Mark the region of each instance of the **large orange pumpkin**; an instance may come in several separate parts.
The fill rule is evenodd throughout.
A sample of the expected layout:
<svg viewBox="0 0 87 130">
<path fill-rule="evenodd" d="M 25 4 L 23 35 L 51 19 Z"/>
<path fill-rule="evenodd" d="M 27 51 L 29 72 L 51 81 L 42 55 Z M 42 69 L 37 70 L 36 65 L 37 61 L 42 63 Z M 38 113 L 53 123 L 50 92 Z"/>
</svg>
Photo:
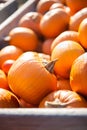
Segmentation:
<svg viewBox="0 0 87 130">
<path fill-rule="evenodd" d="M 62 42 L 61 42 L 56 46 L 55 47 L 52 52 L 51 55 L 51 60 L 57 59 L 59 60 L 55 63 L 54 70 L 56 74 L 62 76 L 60 77 L 69 78 L 70 72 L 71 67 L 73 62 L 77 57 L 85 52 L 85 51 L 81 45 L 77 42 L 70 40 L 66 40 Z"/>
<path fill-rule="evenodd" d="M 45 96 L 50 92 L 56 90 L 57 86 L 57 81 L 55 75 L 51 73 L 47 70 L 47 66 L 46 64 L 48 63 L 46 56 L 42 56 L 35 52 L 25 52 L 24 54 L 19 57 L 11 67 L 8 73 L 8 81 L 10 88 L 14 93 L 27 102 L 31 104 L 39 104 L 39 103 L 42 99 Z M 46 65 L 46 68 L 45 66 Z"/>
<path fill-rule="evenodd" d="M 67 90 L 57 90 L 59 91 L 52 92 L 43 98 L 44 99 L 40 102 L 39 107 L 40 108 L 85 108 L 86 107 L 87 109 L 87 101 L 84 99 L 85 98 L 73 91 Z"/>
<path fill-rule="evenodd" d="M 60 34 L 62 32 L 66 30 L 68 26 L 69 21 L 69 17 L 68 13 L 66 13 L 64 9 L 59 9 L 61 8 L 57 9 L 54 9 L 49 11 L 45 14 L 44 15 L 41 20 L 40 23 L 40 28 L 43 35 L 44 36 L 48 38 L 53 38 Z"/>
<path fill-rule="evenodd" d="M 72 90 L 77 92 L 87 97 L 87 52 L 83 54 L 76 59 L 73 63 L 72 68 L 71 66 L 70 78 L 70 82 Z"/>
</svg>

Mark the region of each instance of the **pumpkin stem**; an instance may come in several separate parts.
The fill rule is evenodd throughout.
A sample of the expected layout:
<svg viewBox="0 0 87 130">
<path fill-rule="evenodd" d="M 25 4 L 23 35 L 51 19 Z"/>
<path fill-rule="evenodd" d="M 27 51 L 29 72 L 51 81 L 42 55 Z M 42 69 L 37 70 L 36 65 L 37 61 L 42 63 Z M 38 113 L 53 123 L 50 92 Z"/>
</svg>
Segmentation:
<svg viewBox="0 0 87 130">
<path fill-rule="evenodd" d="M 11 41 L 10 40 L 10 36 L 6 36 L 5 38 L 4 36 L 4 41 L 7 42 Z"/>
<path fill-rule="evenodd" d="M 55 102 L 46 101 L 45 104 L 46 108 L 64 108 L 69 104 L 67 103 Z"/>
<path fill-rule="evenodd" d="M 51 73 L 53 73 L 54 69 L 53 71 L 54 67 L 55 64 L 57 60 L 58 62 L 58 59 L 54 59 L 56 60 L 51 61 L 45 65 L 45 68 Z"/>
</svg>

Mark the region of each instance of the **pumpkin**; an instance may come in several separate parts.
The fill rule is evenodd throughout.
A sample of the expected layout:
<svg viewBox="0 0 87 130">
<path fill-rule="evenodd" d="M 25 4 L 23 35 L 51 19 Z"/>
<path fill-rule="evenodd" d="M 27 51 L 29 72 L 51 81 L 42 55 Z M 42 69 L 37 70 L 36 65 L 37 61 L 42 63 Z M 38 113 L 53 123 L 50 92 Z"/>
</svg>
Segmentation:
<svg viewBox="0 0 87 130">
<path fill-rule="evenodd" d="M 37 12 L 29 12 L 27 13 L 21 17 L 18 23 L 18 26 L 23 27 L 29 28 L 33 30 L 33 31 L 39 35 L 41 34 L 39 25 L 40 23 L 41 17 L 42 19 L 42 14 Z"/>
<path fill-rule="evenodd" d="M 77 42 L 76 42 L 72 40 L 66 40 L 59 43 L 59 44 L 55 46 L 55 47 L 51 53 L 51 60 L 57 59 L 59 60 L 55 63 L 54 70 L 57 75 L 59 75 L 64 78 L 69 78 L 70 74 L 71 67 L 74 60 L 79 56 L 85 52 L 84 48 Z"/>
<path fill-rule="evenodd" d="M 87 52 L 83 54 L 77 58 L 76 59 L 73 63 L 71 68 L 70 77 L 70 83 L 72 90 L 81 94 L 87 97 Z"/>
<path fill-rule="evenodd" d="M 16 60 L 23 52 L 23 50 L 18 47 L 17 47 L 13 45 L 8 45 L 4 47 L 0 50 L 0 68 L 1 68 L 3 63 L 7 60 Z"/>
<path fill-rule="evenodd" d="M 9 88 L 8 82 L 7 79 L 5 72 L 1 69 L 0 70 L 0 88 L 3 88 L 8 90 Z"/>
<path fill-rule="evenodd" d="M 19 106 L 19 102 L 17 96 L 12 93 L 11 91 L 1 88 L 0 89 L 0 108 L 18 108 Z"/>
<path fill-rule="evenodd" d="M 59 77 L 58 79 L 57 77 L 57 90 L 72 90 L 70 84 L 70 80 L 68 79 L 63 78 Z"/>
<path fill-rule="evenodd" d="M 69 90 L 57 90 L 59 91 L 52 92 L 43 98 L 44 99 L 40 102 L 39 107 L 40 108 L 87 108 L 87 102 L 84 97 L 77 93 L 73 91 Z"/>
<path fill-rule="evenodd" d="M 42 44 L 42 52 L 49 55 L 51 54 L 51 45 L 54 39 L 50 38 L 49 39 L 45 39 Z"/>
<path fill-rule="evenodd" d="M 72 16 L 70 17 L 69 26 L 69 30 L 78 31 L 80 23 L 84 20 L 83 19 L 87 18 L 87 7 L 84 8 L 80 10 Z"/>
<path fill-rule="evenodd" d="M 56 45 L 63 41 L 68 40 L 72 40 L 77 42 L 81 42 L 79 40 L 79 36 L 78 32 L 74 31 L 66 30 L 68 31 L 62 31 L 64 32 L 60 33 L 61 34 L 57 36 L 53 41 L 51 45 L 51 52 L 53 50 Z"/>
<path fill-rule="evenodd" d="M 37 47 L 38 43 L 38 39 L 36 33 L 31 29 L 24 27 L 16 27 L 12 29 L 9 31 L 8 37 L 7 35 L 8 39 L 8 41 L 10 45 L 13 45 L 20 48 L 24 51 L 29 51 L 27 50 L 34 51 Z"/>
<path fill-rule="evenodd" d="M 50 6 L 54 3 L 56 2 L 53 0 L 39 0 L 36 7 L 36 11 L 44 15 L 47 11 L 49 11 Z"/>
<path fill-rule="evenodd" d="M 50 60 L 44 57 L 50 57 L 48 56 L 42 56 L 45 54 L 39 54 L 36 52 L 25 52 L 24 54 L 19 57 L 11 67 L 8 73 L 8 81 L 10 88 L 16 95 L 24 100 L 29 103 L 33 105 L 37 105 L 42 99 L 45 96 L 50 92 L 53 91 L 55 91 L 57 87 L 57 80 L 55 75 L 51 73 L 52 67 L 51 63 L 51 70 L 49 70 L 50 68 L 48 61 L 50 62 Z M 46 66 L 48 65 L 48 67 Z"/>
<path fill-rule="evenodd" d="M 46 13 L 44 14 L 40 22 L 40 28 L 42 33 L 44 37 L 49 38 L 54 38 L 62 32 L 66 30 L 68 27 L 69 20 L 69 16 L 68 13 L 66 13 L 64 9 L 58 8 L 60 9 L 56 9 L 50 10 Z"/>
<path fill-rule="evenodd" d="M 23 108 L 36 108 L 38 107 L 31 104 L 27 103 L 27 102 L 20 98 L 19 101 L 20 107 Z"/>
<path fill-rule="evenodd" d="M 71 15 L 73 15 L 80 10 L 86 7 L 87 7 L 87 0 L 66 0 L 66 5 L 70 8 L 71 12 Z"/>
<path fill-rule="evenodd" d="M 79 35 L 79 39 L 82 46 L 86 49 L 87 49 L 87 18 L 85 18 L 80 24 L 78 31 Z"/>
<path fill-rule="evenodd" d="M 4 61 L 1 67 L 1 68 L 5 73 L 7 75 L 10 68 L 15 61 L 16 60 L 6 60 L 5 63 Z"/>
<path fill-rule="evenodd" d="M 57 3 L 59 2 L 52 4 L 49 9 L 50 10 L 58 8 L 60 8 L 64 9 L 64 5 L 61 3 Z"/>
</svg>

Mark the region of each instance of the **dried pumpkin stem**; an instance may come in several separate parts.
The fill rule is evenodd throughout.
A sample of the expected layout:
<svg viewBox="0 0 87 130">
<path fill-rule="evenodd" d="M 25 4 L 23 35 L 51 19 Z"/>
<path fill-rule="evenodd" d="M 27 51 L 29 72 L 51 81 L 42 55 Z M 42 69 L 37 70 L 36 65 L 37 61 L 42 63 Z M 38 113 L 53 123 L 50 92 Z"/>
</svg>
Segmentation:
<svg viewBox="0 0 87 130">
<path fill-rule="evenodd" d="M 7 42 L 9 42 L 11 37 L 10 36 L 6 36 L 5 38 L 4 36 L 4 41 Z"/>
<path fill-rule="evenodd" d="M 46 101 L 45 104 L 46 108 L 65 108 L 69 103 L 54 102 Z"/>
<path fill-rule="evenodd" d="M 54 69 L 54 64 L 55 66 L 56 61 L 58 61 L 58 59 L 54 59 L 56 60 L 50 61 L 47 65 L 46 63 L 45 68 L 51 73 L 53 73 Z"/>
</svg>

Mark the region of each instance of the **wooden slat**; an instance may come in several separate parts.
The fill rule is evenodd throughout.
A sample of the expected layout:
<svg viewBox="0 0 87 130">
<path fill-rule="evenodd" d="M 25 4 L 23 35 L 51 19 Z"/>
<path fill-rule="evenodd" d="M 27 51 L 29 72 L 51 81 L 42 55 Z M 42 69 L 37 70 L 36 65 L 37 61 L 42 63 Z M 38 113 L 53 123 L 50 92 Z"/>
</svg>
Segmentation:
<svg viewBox="0 0 87 130">
<path fill-rule="evenodd" d="M 7 1 L 3 6 L 1 10 L 0 8 L 0 24 L 5 20 L 13 13 L 18 9 L 18 4 L 16 0 L 9 0 L 11 1 Z"/>
<path fill-rule="evenodd" d="M 0 129 L 3 130 L 7 129 L 10 130 L 87 130 L 87 109 L 60 109 L 44 109 L 34 108 L 36 109 L 30 108 L 32 109 L 1 109 L 0 112 Z"/>
<path fill-rule="evenodd" d="M 5 40 L 3 40 L 5 36 L 7 36 L 10 30 L 15 27 L 18 26 L 18 23 L 21 17 L 26 13 L 30 11 L 35 11 L 35 8 L 38 0 L 28 0 L 28 1 L 24 3 L 21 7 L 10 16 L 1 24 L 0 25 L 0 49 L 1 49 L 5 46 L 7 46 L 7 43 L 3 41 Z"/>
<path fill-rule="evenodd" d="M 37 0 L 28 0 L 27 3 L 26 1 L 24 5 L 23 5 L 9 17 L 0 25 L 0 40 L 4 38 L 2 37 L 4 37 L 8 34 L 10 30 L 18 25 L 18 22 L 22 16 L 26 13 L 30 11 L 34 11 L 35 10 L 35 6 L 37 2 Z"/>
</svg>

